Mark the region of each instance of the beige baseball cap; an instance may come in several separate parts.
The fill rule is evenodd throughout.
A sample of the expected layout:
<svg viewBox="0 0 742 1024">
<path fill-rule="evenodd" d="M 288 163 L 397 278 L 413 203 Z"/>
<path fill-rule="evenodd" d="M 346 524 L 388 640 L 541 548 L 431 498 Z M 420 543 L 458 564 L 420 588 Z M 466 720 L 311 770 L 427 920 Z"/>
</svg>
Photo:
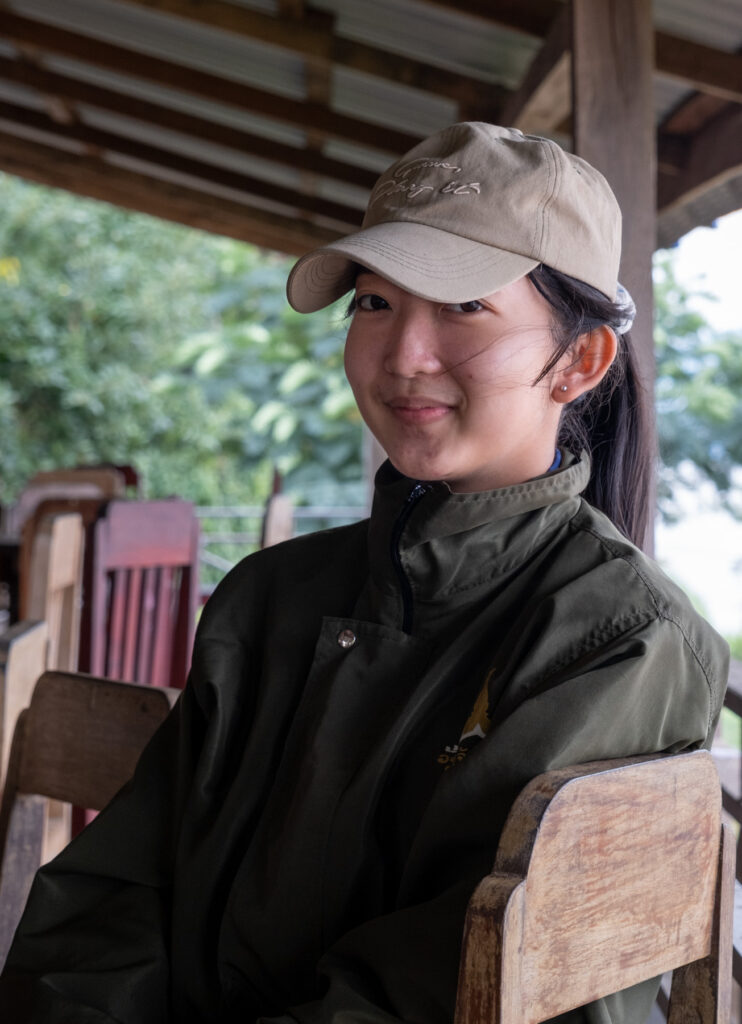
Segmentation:
<svg viewBox="0 0 742 1024">
<path fill-rule="evenodd" d="M 416 295 L 433 301 L 464 302 L 487 296 L 528 273 L 542 263 L 597 288 L 610 299 L 616 298 L 621 239 L 621 209 L 604 177 L 584 160 L 568 153 L 551 140 L 482 122 L 465 122 L 452 125 L 421 142 L 382 174 L 371 193 L 361 230 L 303 256 L 295 265 L 286 284 L 289 303 L 300 312 L 313 312 L 335 301 L 352 288 L 358 263 Z"/>
</svg>

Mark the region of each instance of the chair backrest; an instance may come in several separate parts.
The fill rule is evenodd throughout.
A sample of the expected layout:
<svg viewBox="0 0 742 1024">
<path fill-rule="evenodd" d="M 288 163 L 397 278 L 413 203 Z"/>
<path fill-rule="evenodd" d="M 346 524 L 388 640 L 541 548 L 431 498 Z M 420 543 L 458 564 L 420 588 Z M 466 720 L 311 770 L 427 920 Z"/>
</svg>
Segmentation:
<svg viewBox="0 0 742 1024">
<path fill-rule="evenodd" d="M 18 559 L 19 594 L 19 606 L 25 606 L 28 601 L 28 587 L 31 576 L 31 562 L 35 536 L 44 526 L 50 517 L 58 515 L 77 514 L 81 517 L 85 534 L 83 580 L 83 599 L 90 586 L 92 540 L 94 524 L 105 512 L 109 499 L 99 495 L 92 497 L 61 497 L 47 498 L 40 502 L 24 523 L 21 533 L 21 541 Z"/>
<path fill-rule="evenodd" d="M 39 679 L 29 705 L 17 722 L 0 813 L 0 969 L 4 962 L 14 931 L 21 914 L 36 870 L 40 867 L 44 835 L 46 797 L 100 810 L 131 776 L 143 747 L 167 715 L 177 692 L 116 682 L 75 673 L 47 672 Z"/>
<path fill-rule="evenodd" d="M 716 1024 L 729 1020 L 731 994 L 731 938 L 735 843 L 726 825 L 722 829 L 719 780 L 709 753 L 699 751 L 659 759 L 599 762 L 547 773 L 534 779 L 517 798 L 503 831 L 492 874 L 483 879 L 470 901 L 464 933 L 455 1024 L 534 1024 L 675 968 L 668 1021 Z"/>
<path fill-rule="evenodd" d="M 64 485 L 85 483 L 94 485 L 102 496 L 110 498 L 120 497 L 125 493 L 126 481 L 124 472 L 112 464 L 101 464 L 92 466 L 85 466 L 67 467 L 37 472 L 28 482 L 28 486 L 36 486 L 44 484 Z"/>
<path fill-rule="evenodd" d="M 93 528 L 90 581 L 83 613 L 80 668 L 97 675 L 151 685 L 183 687 L 188 669 L 195 626 L 198 591 L 198 524 L 192 503 L 175 499 L 155 501 L 111 501 Z"/>
<path fill-rule="evenodd" d="M 28 706 L 36 682 L 47 666 L 48 632 L 46 622 L 21 621 L 12 626 L 0 635 L 0 794 L 5 779 L 12 737 L 18 717 L 23 709 Z"/>
<path fill-rule="evenodd" d="M 46 620 L 49 628 L 49 647 L 48 668 L 72 671 L 77 669 L 79 643 L 84 545 L 84 530 L 82 518 L 78 512 L 44 517 L 33 534 L 27 533 L 25 539 L 31 546 L 30 557 L 21 559 L 30 566 L 27 579 L 22 590 L 20 614 L 23 619 Z"/>
<path fill-rule="evenodd" d="M 77 469 L 73 468 L 39 472 L 28 481 L 15 504 L 7 509 L 4 528 L 9 533 L 20 534 L 27 520 L 43 500 L 58 498 L 101 498 L 110 499 L 124 495 L 126 487 L 124 474 L 112 467 L 85 469 Z"/>
</svg>

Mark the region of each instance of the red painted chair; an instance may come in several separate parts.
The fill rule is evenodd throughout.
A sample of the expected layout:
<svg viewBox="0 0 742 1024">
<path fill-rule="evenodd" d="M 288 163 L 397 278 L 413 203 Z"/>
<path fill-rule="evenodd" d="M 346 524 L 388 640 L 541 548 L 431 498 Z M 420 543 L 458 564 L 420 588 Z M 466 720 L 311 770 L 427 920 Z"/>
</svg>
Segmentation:
<svg viewBox="0 0 742 1024">
<path fill-rule="evenodd" d="M 178 499 L 150 501 L 111 501 L 93 527 L 81 637 L 80 668 L 95 675 L 148 685 L 183 688 L 190 661 L 196 615 L 198 584 L 198 524 L 192 504 Z"/>
</svg>

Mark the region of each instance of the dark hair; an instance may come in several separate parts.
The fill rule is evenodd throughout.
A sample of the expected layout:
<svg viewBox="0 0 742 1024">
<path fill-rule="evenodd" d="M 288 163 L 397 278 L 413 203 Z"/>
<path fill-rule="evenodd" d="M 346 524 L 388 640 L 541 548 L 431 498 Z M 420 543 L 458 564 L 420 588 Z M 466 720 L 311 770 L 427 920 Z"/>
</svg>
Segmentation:
<svg viewBox="0 0 742 1024">
<path fill-rule="evenodd" d="M 629 333 L 617 333 L 626 315 L 625 306 L 610 300 L 597 289 L 541 264 L 527 276 L 553 310 L 556 345 L 554 353 L 538 379 L 543 379 L 583 334 L 603 325 L 613 327 L 618 336 L 618 353 L 608 372 L 598 386 L 564 407 L 557 441 L 576 453 L 586 449 L 592 460 L 592 472 L 585 496 L 590 503 L 605 513 L 626 536 L 639 546 L 644 542 L 649 522 L 653 468 L 655 453 L 653 422 L 646 391 L 642 385 Z"/>
</svg>

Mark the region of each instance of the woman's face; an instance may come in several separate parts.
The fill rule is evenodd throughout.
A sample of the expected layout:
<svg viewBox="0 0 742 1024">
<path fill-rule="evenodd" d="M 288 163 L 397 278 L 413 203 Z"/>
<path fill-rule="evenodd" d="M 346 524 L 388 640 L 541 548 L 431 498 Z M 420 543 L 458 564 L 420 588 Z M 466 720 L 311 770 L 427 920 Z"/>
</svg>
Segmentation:
<svg viewBox="0 0 742 1024">
<path fill-rule="evenodd" d="M 452 305 L 419 298 L 374 273 L 362 271 L 356 282 L 356 305 L 346 344 L 345 369 L 363 418 L 400 473 L 415 479 L 446 480 L 454 491 L 473 492 L 519 483 L 545 473 L 553 461 L 556 434 L 563 401 L 552 398 L 553 374 L 534 384 L 553 351 L 549 306 L 526 277 L 478 301 Z"/>
</svg>

